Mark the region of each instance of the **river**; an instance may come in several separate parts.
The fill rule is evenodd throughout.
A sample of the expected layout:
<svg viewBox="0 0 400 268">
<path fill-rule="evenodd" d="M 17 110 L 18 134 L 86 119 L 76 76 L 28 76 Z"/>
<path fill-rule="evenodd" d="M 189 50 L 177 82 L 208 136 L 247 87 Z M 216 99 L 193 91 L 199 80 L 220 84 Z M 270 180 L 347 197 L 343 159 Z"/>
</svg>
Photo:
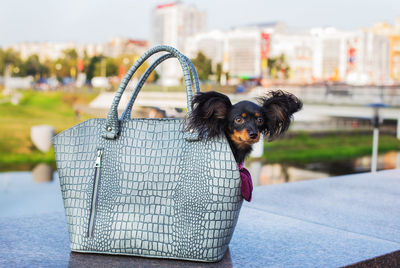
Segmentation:
<svg viewBox="0 0 400 268">
<path fill-rule="evenodd" d="M 295 165 L 282 163 L 278 164 L 266 164 L 259 161 L 248 162 L 246 165 L 252 175 L 254 186 L 292 182 L 313 179 L 323 178 L 365 172 L 369 172 L 371 167 L 371 156 L 369 156 L 359 157 L 347 160 L 333 161 L 313 162 L 301 165 Z M 400 167 L 400 152 L 389 152 L 378 155 L 378 170 L 395 169 Z"/>
<path fill-rule="evenodd" d="M 31 171 L 0 172 L 0 217 L 26 216 L 30 216 L 43 213 L 50 213 L 63 211 L 61 195 L 57 173 L 53 168 L 45 164 L 39 164 Z M 371 157 L 366 156 L 348 160 L 329 162 L 308 163 L 304 165 L 272 164 L 264 164 L 258 161 L 249 162 L 245 165 L 250 171 L 252 175 L 254 185 L 257 186 L 291 182 L 321 178 L 363 172 L 369 172 L 371 163 Z M 378 170 L 400 168 L 400 152 L 390 152 L 378 156 Z"/>
</svg>

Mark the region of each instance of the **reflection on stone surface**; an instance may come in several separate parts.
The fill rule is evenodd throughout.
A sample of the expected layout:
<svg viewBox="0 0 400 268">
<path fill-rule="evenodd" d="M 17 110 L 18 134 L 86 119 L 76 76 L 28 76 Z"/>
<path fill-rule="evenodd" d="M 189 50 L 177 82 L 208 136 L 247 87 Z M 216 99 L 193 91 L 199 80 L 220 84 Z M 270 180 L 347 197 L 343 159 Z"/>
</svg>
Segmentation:
<svg viewBox="0 0 400 268">
<path fill-rule="evenodd" d="M 262 165 L 262 161 L 255 161 L 251 162 L 247 165 L 252 176 L 254 186 L 276 184 L 322 178 L 341 175 L 365 172 L 369 172 L 371 167 L 371 156 L 365 156 L 354 159 L 342 160 L 338 161 L 309 163 L 303 166 L 297 166 L 285 164 L 270 164 Z M 400 152 L 389 152 L 378 156 L 378 170 L 395 169 L 400 167 Z"/>
<path fill-rule="evenodd" d="M 53 171 L 52 167 L 46 164 L 42 163 L 35 166 L 35 167 L 32 171 L 33 181 L 41 183 L 44 182 L 49 182 L 53 180 Z"/>
<path fill-rule="evenodd" d="M 68 267 L 133 267 L 233 267 L 229 247 L 224 257 L 220 262 L 212 263 L 198 262 L 178 260 L 137 257 L 132 256 L 112 255 L 99 254 L 83 253 L 71 252 L 70 254 L 69 263 Z"/>
<path fill-rule="evenodd" d="M 320 178 L 324 178 L 329 176 L 327 173 L 321 172 L 312 171 L 290 166 L 277 164 L 272 164 L 270 165 L 266 165 L 262 166 L 259 179 L 259 185 L 279 184 L 280 183 L 291 182 L 312 179 Z"/>
<path fill-rule="evenodd" d="M 400 168 L 400 153 L 398 152 L 389 152 L 383 156 L 384 160 L 383 161 L 383 168 L 386 169 L 391 169 Z"/>
<path fill-rule="evenodd" d="M 394 169 L 399 168 L 400 168 L 400 162 L 399 160 L 400 152 L 389 152 L 384 154 L 378 155 L 377 164 L 378 170 Z M 360 170 L 368 172 L 370 171 L 372 158 L 370 156 L 366 156 L 364 157 L 358 158 L 354 161 L 354 165 L 357 170 Z"/>
</svg>

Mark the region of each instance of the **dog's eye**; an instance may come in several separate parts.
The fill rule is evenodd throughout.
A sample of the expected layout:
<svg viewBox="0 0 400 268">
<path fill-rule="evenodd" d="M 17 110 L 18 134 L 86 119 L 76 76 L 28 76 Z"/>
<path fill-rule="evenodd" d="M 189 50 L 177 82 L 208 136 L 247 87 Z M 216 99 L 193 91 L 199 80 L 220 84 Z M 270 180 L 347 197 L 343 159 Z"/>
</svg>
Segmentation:
<svg viewBox="0 0 400 268">
<path fill-rule="evenodd" d="M 237 117 L 236 119 L 235 117 L 235 123 L 238 124 L 242 124 L 244 121 L 245 120 L 241 117 Z"/>
<path fill-rule="evenodd" d="M 256 121 L 258 125 L 262 125 L 264 122 L 263 118 L 259 117 L 256 119 Z"/>
</svg>

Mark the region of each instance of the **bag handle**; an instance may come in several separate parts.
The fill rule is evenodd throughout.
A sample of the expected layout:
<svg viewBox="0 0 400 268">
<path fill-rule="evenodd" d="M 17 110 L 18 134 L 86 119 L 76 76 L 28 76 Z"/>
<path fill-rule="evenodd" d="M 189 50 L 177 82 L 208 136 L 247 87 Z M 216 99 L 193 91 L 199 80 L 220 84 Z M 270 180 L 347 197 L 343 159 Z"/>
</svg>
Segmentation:
<svg viewBox="0 0 400 268">
<path fill-rule="evenodd" d="M 194 67 L 186 57 L 173 47 L 162 45 L 153 48 L 149 50 L 140 57 L 132 66 L 128 71 L 121 83 L 115 95 L 102 132 L 102 137 L 106 139 L 115 139 L 118 135 L 120 131 L 120 127 L 118 117 L 118 105 L 130 79 L 140 66 L 152 55 L 159 52 L 165 51 L 170 53 L 179 60 L 181 65 L 184 76 L 186 93 L 187 95 L 187 102 L 188 112 L 191 112 L 191 104 L 193 96 L 192 89 L 192 83 L 189 68 L 194 70 Z M 196 91 L 199 90 L 198 83 L 195 82 Z M 195 74 L 193 74 L 195 81 Z"/>
<path fill-rule="evenodd" d="M 142 75 L 133 92 L 131 96 L 125 109 L 120 117 L 120 120 L 126 120 L 130 119 L 132 111 L 132 108 L 135 101 L 139 92 L 143 86 L 149 76 L 156 67 L 161 63 L 166 60 L 170 58 L 174 58 L 175 57 L 171 52 L 160 57 L 148 67 L 144 74 Z M 189 68 L 192 76 L 192 80 L 194 81 L 195 93 L 196 94 L 200 92 L 199 80 L 198 77 L 197 72 L 192 62 L 185 56 L 184 57 Z M 188 107 L 188 112 L 190 111 L 191 107 Z"/>
</svg>

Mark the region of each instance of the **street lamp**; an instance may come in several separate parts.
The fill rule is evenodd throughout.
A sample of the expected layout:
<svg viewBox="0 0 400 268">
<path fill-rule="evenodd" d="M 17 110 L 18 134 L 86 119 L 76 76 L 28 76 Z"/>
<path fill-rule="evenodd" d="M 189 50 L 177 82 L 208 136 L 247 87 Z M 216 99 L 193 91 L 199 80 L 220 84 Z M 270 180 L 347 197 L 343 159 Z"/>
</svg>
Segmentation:
<svg viewBox="0 0 400 268">
<path fill-rule="evenodd" d="M 379 108 L 384 108 L 389 107 L 389 106 L 383 103 L 372 103 L 367 106 L 374 108 L 374 114 L 372 118 L 373 132 L 373 136 L 372 155 L 371 168 L 371 172 L 375 173 L 377 170 L 377 163 L 378 147 L 379 131 L 379 127 L 383 120 L 379 115 Z"/>
</svg>

